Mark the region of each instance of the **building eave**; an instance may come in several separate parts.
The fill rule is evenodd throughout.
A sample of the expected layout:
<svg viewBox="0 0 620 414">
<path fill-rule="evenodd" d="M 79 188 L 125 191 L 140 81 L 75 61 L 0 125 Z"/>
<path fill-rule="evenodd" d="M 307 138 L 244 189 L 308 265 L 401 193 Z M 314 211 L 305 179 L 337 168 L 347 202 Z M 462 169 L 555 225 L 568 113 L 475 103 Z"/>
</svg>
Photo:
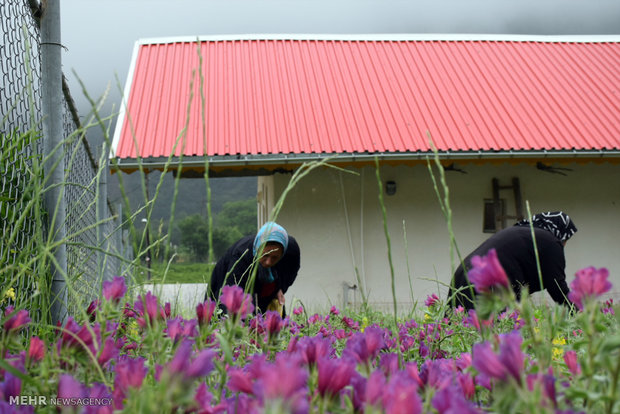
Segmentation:
<svg viewBox="0 0 620 414">
<path fill-rule="evenodd" d="M 176 171 L 181 165 L 185 175 L 193 175 L 202 176 L 208 165 L 211 176 L 267 175 L 279 172 L 290 172 L 304 163 L 322 161 L 328 159 L 331 164 L 364 164 L 374 162 L 375 158 L 382 162 L 401 162 L 424 161 L 435 158 L 435 152 L 417 152 L 385 153 L 291 154 L 257 154 L 211 156 L 207 158 L 199 156 L 176 158 L 115 159 L 112 163 L 112 171 L 132 172 L 142 170 L 148 172 L 154 170 Z M 445 151 L 437 152 L 436 156 L 441 160 L 475 161 L 480 162 L 515 161 L 530 162 L 548 159 L 574 161 L 596 161 L 605 160 L 615 162 L 620 161 L 620 150 L 507 150 L 503 151 Z"/>
</svg>

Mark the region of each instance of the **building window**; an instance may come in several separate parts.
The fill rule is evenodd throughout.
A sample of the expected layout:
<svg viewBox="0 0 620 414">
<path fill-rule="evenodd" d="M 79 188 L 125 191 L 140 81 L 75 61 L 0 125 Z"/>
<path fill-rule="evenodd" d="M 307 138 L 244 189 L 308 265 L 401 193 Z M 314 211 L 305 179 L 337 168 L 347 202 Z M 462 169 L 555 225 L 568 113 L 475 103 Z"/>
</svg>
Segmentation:
<svg viewBox="0 0 620 414">
<path fill-rule="evenodd" d="M 484 199 L 483 226 L 483 233 L 494 233 L 501 230 L 501 225 L 502 219 L 505 215 L 505 203 L 504 199 L 499 199 L 499 204 L 497 213 L 495 210 L 493 199 Z"/>
</svg>

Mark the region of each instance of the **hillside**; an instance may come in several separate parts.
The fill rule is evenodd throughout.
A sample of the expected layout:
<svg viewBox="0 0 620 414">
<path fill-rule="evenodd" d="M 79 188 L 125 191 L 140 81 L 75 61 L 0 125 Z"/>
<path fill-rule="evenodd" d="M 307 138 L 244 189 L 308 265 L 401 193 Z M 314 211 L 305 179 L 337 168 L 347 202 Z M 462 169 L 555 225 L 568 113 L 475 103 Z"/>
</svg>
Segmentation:
<svg viewBox="0 0 620 414">
<path fill-rule="evenodd" d="M 213 215 L 217 214 L 225 203 L 230 201 L 245 200 L 256 197 L 257 177 L 231 177 L 229 178 L 211 178 L 209 182 L 211 190 L 211 207 Z M 189 215 L 196 214 L 206 215 L 207 207 L 207 194 L 205 180 L 196 178 L 180 179 L 176 205 L 175 222 Z M 174 176 L 169 172 L 164 178 L 161 188 L 154 204 L 151 222 L 158 222 L 161 218 L 166 222 L 170 219 L 172 202 L 174 194 Z M 122 174 L 123 187 L 134 212 L 144 205 L 144 198 L 140 173 Z M 108 185 L 108 197 L 111 203 L 115 206 L 123 202 L 119 184 L 118 174 L 113 174 Z M 158 170 L 148 175 L 148 190 L 149 198 L 153 199 L 161 174 Z"/>
</svg>

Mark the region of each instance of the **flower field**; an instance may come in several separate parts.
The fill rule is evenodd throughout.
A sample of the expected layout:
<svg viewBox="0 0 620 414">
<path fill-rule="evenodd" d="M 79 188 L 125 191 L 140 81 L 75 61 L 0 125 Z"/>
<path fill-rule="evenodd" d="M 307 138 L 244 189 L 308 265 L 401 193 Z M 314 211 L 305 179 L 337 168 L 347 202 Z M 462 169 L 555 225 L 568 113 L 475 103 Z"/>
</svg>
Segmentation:
<svg viewBox="0 0 620 414">
<path fill-rule="evenodd" d="M 78 317 L 69 319 L 61 326 L 50 327 L 31 324 L 28 310 L 6 307 L 2 320 L 0 380 L 0 413 L 63 412 L 104 413 L 476 413 L 620 413 L 620 336 L 617 308 L 602 296 L 611 289 L 606 269 L 587 268 L 578 272 L 571 284 L 571 298 L 577 309 L 535 305 L 527 298 L 517 303 L 500 275 L 487 263 L 494 258 L 490 255 L 478 261 L 472 280 L 478 292 L 477 312 L 450 307 L 435 295 L 428 296 L 422 310 L 410 318 L 398 318 L 367 309 L 355 311 L 333 308 L 324 314 L 307 314 L 302 306 L 294 307 L 285 319 L 275 312 L 254 316 L 251 298 L 238 287 L 225 287 L 219 300 L 228 312 L 223 314 L 216 303 L 209 300 L 197 306 L 193 315 L 175 315 L 150 292 L 129 299 L 125 279 L 119 277 L 103 284 L 103 295 Z"/>
</svg>

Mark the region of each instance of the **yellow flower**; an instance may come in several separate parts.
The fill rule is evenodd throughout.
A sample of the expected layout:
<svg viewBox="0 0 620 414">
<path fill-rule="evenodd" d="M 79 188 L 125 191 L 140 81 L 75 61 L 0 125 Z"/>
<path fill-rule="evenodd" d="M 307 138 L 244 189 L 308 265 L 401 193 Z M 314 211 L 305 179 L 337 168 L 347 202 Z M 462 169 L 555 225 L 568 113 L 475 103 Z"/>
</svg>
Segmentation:
<svg viewBox="0 0 620 414">
<path fill-rule="evenodd" d="M 134 320 L 133 320 L 128 324 L 127 329 L 127 333 L 128 335 L 133 337 L 137 337 L 139 332 L 138 331 L 138 325 L 136 321 Z"/>
<path fill-rule="evenodd" d="M 365 329 L 368 325 L 368 319 L 365 315 L 362 319 L 360 329 L 361 332 L 363 333 Z"/>
<path fill-rule="evenodd" d="M 5 292 L 5 298 L 8 298 L 12 300 L 15 300 L 16 297 L 14 288 L 12 287 Z"/>
<path fill-rule="evenodd" d="M 426 313 L 424 315 L 424 322 L 432 322 L 433 320 L 432 316 L 430 314 Z"/>
<path fill-rule="evenodd" d="M 559 336 L 555 338 L 554 338 L 552 342 L 552 345 L 556 345 L 552 348 L 552 355 L 553 359 L 559 359 L 563 357 L 564 351 L 563 345 L 565 345 L 566 341 L 565 337 L 561 337 Z"/>
</svg>

